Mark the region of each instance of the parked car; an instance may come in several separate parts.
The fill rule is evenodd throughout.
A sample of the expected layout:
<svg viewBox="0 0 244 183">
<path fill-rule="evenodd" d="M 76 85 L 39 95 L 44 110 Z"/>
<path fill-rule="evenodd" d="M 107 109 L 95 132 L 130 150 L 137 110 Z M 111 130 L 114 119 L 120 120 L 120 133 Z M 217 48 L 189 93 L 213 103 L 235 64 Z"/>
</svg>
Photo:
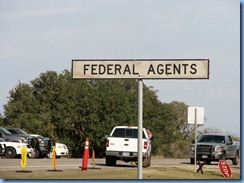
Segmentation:
<svg viewBox="0 0 244 183">
<path fill-rule="evenodd" d="M 7 128 L 7 130 L 13 134 L 21 136 L 28 136 L 34 139 L 34 151 L 30 154 L 30 158 L 33 158 L 44 157 L 49 153 L 51 152 L 51 148 L 54 144 L 55 146 L 55 141 L 47 137 L 39 136 L 41 135 L 36 136 L 31 134 L 26 133 L 25 131 L 19 128 Z"/>
<path fill-rule="evenodd" d="M 0 138 L 0 145 L 4 146 L 5 148 L 4 157 L 9 158 L 14 158 L 19 155 L 21 155 L 21 151 L 22 147 L 27 147 L 27 153 L 28 155 L 32 153 L 33 149 L 31 146 L 25 143 L 15 142 L 6 141 L 2 138 Z"/>
<path fill-rule="evenodd" d="M 55 145 L 56 149 L 55 148 L 56 154 L 56 158 L 61 158 L 61 156 L 67 156 L 69 153 L 68 147 L 64 144 L 60 143 L 57 143 L 56 141 Z M 52 152 L 48 153 L 46 157 L 48 158 L 52 158 Z"/>
<path fill-rule="evenodd" d="M 225 160 L 230 159 L 235 166 L 239 163 L 240 149 L 240 143 L 238 142 L 234 142 L 232 139 L 230 135 L 220 134 L 210 133 L 206 133 L 208 134 L 202 134 L 198 140 L 197 143 L 197 159 L 201 160 L 206 161 L 207 164 L 210 164 L 212 160 L 213 161 L 218 161 L 222 159 Z M 190 152 L 190 160 L 191 164 L 194 164 L 195 160 L 195 147 L 194 143 L 191 147 Z"/>
</svg>

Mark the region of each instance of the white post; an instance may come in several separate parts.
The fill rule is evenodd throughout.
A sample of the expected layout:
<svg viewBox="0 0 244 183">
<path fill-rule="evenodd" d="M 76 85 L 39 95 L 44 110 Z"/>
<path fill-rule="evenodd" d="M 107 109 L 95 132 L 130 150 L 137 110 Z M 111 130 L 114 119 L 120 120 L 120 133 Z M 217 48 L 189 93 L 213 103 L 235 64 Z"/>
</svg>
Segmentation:
<svg viewBox="0 0 244 183">
<path fill-rule="evenodd" d="M 195 108 L 195 151 L 194 166 L 194 172 L 196 172 L 196 168 L 197 156 L 197 108 Z"/>
<path fill-rule="evenodd" d="M 143 83 L 142 79 L 139 79 L 138 82 L 138 166 L 137 177 L 138 179 L 142 179 L 142 131 L 143 115 Z"/>
</svg>

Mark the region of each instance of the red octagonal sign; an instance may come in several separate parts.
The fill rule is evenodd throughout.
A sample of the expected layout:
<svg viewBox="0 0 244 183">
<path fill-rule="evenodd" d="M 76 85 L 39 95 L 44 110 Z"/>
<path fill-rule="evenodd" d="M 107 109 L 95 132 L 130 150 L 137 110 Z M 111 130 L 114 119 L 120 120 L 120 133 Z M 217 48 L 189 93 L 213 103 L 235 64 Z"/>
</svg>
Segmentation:
<svg viewBox="0 0 244 183">
<path fill-rule="evenodd" d="M 221 172 L 224 177 L 228 177 L 228 178 L 232 176 L 232 172 L 230 167 L 225 160 L 219 160 L 219 164 L 218 162 L 219 168 Z"/>
</svg>

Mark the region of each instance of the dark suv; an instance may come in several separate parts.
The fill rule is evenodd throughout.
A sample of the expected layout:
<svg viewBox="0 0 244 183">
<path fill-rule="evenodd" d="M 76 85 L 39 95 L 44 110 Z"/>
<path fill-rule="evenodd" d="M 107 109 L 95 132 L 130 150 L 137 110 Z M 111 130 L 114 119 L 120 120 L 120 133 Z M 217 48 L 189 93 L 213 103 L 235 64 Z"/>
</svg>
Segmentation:
<svg viewBox="0 0 244 183">
<path fill-rule="evenodd" d="M 30 157 L 35 158 L 41 157 L 45 157 L 48 153 L 50 153 L 52 146 L 55 146 L 55 141 L 47 137 L 45 137 L 38 135 L 30 135 L 23 130 L 19 128 L 7 128 L 7 130 L 13 134 L 21 136 L 21 135 L 28 136 L 34 139 L 34 141 L 33 139 L 35 146 L 34 151 L 31 155 L 30 153 Z"/>
</svg>

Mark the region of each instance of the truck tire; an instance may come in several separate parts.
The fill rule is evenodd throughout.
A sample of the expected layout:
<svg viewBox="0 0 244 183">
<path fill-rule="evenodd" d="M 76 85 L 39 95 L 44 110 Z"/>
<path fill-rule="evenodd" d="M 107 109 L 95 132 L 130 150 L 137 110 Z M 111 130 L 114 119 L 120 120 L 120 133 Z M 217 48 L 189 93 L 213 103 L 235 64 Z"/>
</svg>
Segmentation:
<svg viewBox="0 0 244 183">
<path fill-rule="evenodd" d="M 193 164 L 194 164 L 194 160 L 196 160 L 194 158 L 190 158 L 190 163 Z"/>
<path fill-rule="evenodd" d="M 114 164 L 114 158 L 111 156 L 106 156 L 106 166 L 113 166 Z M 115 163 L 116 165 L 116 161 L 115 159 Z"/>
<path fill-rule="evenodd" d="M 226 160 L 226 153 L 224 151 L 221 159 L 222 160 Z"/>
<path fill-rule="evenodd" d="M 111 157 L 110 156 L 106 156 L 105 158 L 106 164 L 106 166 L 111 166 Z"/>
<path fill-rule="evenodd" d="M 31 158 L 39 158 L 40 154 L 40 153 L 39 149 L 34 149 L 33 152 L 28 156 Z"/>
<path fill-rule="evenodd" d="M 143 168 L 147 168 L 148 166 L 148 156 L 146 156 L 143 160 Z"/>
<path fill-rule="evenodd" d="M 52 159 L 52 152 L 48 153 L 44 156 L 47 157 L 45 158 Z M 56 155 L 56 159 L 60 159 L 61 157 L 62 156 L 57 156 L 57 153 Z"/>
<path fill-rule="evenodd" d="M 234 165 L 238 165 L 239 161 L 239 152 L 237 152 L 235 158 L 232 159 L 232 164 Z"/>
<path fill-rule="evenodd" d="M 151 163 L 151 153 L 148 159 L 148 162 L 147 166 L 150 167 Z"/>
<path fill-rule="evenodd" d="M 15 158 L 16 154 L 16 150 L 15 149 L 11 147 L 7 147 L 5 150 L 5 152 L 4 156 L 7 158 Z"/>
<path fill-rule="evenodd" d="M 210 165 L 211 164 L 211 160 L 206 160 L 206 164 Z"/>
<path fill-rule="evenodd" d="M 116 164 L 116 160 L 117 162 L 116 157 L 112 157 L 112 166 L 115 166 Z"/>
<path fill-rule="evenodd" d="M 46 158 L 51 159 L 52 157 L 52 152 L 46 154 Z"/>
<path fill-rule="evenodd" d="M 46 156 L 46 154 L 43 154 L 41 152 L 38 158 L 45 158 Z"/>
</svg>

